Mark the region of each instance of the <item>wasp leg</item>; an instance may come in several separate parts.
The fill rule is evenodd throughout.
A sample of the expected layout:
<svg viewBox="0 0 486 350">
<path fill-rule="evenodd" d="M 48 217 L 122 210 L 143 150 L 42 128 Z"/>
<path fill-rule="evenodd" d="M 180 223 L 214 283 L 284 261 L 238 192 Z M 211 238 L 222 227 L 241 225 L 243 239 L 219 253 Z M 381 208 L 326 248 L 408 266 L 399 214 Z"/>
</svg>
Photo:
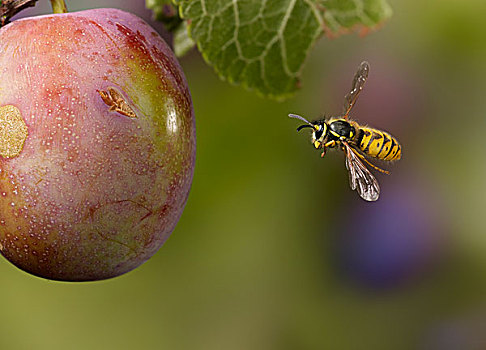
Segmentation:
<svg viewBox="0 0 486 350">
<path fill-rule="evenodd" d="M 385 174 L 388 174 L 389 176 L 390 172 L 389 171 L 382 169 L 377 166 L 373 164 L 369 161 L 361 154 L 357 152 L 355 153 L 365 162 L 369 165 L 376 170 L 377 170 Z"/>
<path fill-rule="evenodd" d="M 334 140 L 332 141 L 330 141 L 323 145 L 323 152 L 321 153 L 321 157 L 324 157 L 326 153 L 327 149 L 327 148 L 331 147 L 332 148 L 336 146 L 336 141 Z"/>
</svg>

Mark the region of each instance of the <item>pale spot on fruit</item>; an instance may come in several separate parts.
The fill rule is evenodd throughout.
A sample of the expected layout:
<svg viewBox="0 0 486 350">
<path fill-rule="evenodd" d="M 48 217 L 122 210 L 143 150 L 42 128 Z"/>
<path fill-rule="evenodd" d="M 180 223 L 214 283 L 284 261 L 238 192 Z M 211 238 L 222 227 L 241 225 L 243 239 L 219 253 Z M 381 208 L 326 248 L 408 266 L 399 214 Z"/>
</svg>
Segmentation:
<svg viewBox="0 0 486 350">
<path fill-rule="evenodd" d="M 114 111 L 131 118 L 136 118 L 137 116 L 133 110 L 130 106 L 125 100 L 122 94 L 113 88 L 109 86 L 108 91 L 97 90 L 105 104 L 110 107 L 109 110 Z"/>
<path fill-rule="evenodd" d="M 12 105 L 8 105 L 0 107 L 0 156 L 7 158 L 17 157 L 22 150 L 28 134 L 25 122 L 18 108 Z"/>
<path fill-rule="evenodd" d="M 167 117 L 167 130 L 168 128 L 169 132 L 174 133 L 174 134 L 178 132 L 178 125 L 177 118 L 177 114 L 174 108 L 170 109 L 168 107 L 167 112 L 168 112 Z"/>
</svg>

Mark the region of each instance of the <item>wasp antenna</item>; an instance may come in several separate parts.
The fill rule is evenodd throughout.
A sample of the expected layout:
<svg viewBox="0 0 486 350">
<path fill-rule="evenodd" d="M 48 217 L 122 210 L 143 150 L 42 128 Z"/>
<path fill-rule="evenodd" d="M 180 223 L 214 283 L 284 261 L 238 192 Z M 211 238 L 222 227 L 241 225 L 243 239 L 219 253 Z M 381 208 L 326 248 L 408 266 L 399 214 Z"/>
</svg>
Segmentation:
<svg viewBox="0 0 486 350">
<path fill-rule="evenodd" d="M 299 126 L 297 129 L 297 131 L 299 131 L 304 128 L 308 127 L 309 128 L 315 128 L 311 125 L 304 124 L 304 125 Z"/>
<path fill-rule="evenodd" d="M 287 115 L 291 118 L 299 119 L 300 120 L 310 125 L 311 126 L 313 125 L 307 120 L 303 117 L 299 115 L 293 114 L 292 114 Z"/>
</svg>

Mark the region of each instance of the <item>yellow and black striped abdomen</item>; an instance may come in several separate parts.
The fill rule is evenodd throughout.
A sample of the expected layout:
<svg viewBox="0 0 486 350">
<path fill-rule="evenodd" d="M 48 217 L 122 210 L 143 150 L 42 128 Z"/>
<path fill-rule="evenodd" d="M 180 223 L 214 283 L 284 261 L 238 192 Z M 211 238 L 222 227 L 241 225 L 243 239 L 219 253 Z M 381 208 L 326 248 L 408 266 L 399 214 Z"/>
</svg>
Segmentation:
<svg viewBox="0 0 486 350">
<path fill-rule="evenodd" d="M 360 127 L 359 139 L 357 141 L 359 142 L 358 146 L 363 153 L 372 157 L 387 161 L 393 161 L 401 159 L 401 146 L 395 138 L 386 132 L 367 127 Z"/>
</svg>

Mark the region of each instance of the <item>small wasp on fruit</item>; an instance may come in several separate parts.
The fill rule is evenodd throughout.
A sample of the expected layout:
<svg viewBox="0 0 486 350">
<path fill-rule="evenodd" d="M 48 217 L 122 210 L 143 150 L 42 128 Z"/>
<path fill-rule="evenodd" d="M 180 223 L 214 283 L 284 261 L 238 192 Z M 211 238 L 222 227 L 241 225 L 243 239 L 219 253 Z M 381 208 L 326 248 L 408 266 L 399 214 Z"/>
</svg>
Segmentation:
<svg viewBox="0 0 486 350">
<path fill-rule="evenodd" d="M 386 161 L 393 161 L 401 159 L 401 147 L 397 140 L 387 132 L 361 125 L 349 118 L 349 114 L 363 88 L 369 73 L 369 63 L 365 61 L 360 64 L 353 80 L 351 90 L 345 97 L 343 116 L 319 120 L 310 122 L 301 116 L 289 113 L 289 117 L 298 119 L 306 123 L 298 127 L 297 131 L 307 128 L 312 128 L 312 143 L 316 149 L 322 149 L 321 158 L 325 155 L 328 148 L 341 148 L 346 155 L 345 162 L 349 175 L 351 190 L 357 190 L 358 194 L 366 201 L 375 201 L 379 198 L 380 188 L 377 180 L 364 164 L 363 161 L 376 170 L 388 174 L 390 173 L 367 161 L 366 156 Z"/>
</svg>

